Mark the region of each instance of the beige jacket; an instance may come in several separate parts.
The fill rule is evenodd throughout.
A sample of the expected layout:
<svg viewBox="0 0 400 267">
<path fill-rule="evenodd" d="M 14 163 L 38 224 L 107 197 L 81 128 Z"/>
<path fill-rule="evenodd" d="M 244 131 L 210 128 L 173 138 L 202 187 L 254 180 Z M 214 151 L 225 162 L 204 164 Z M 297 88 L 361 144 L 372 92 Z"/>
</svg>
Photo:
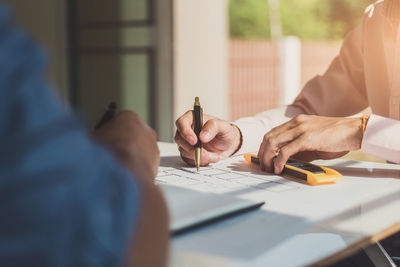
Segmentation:
<svg viewBox="0 0 400 267">
<path fill-rule="evenodd" d="M 308 82 L 294 102 L 289 106 L 261 113 L 253 117 L 244 118 L 235 122 L 242 132 L 243 136 L 243 144 L 238 153 L 253 152 L 257 151 L 264 135 L 272 128 L 301 113 L 325 116 L 345 117 L 357 114 L 369 106 L 372 111 L 362 143 L 362 151 L 396 163 L 400 163 L 400 25 L 387 16 L 385 1 L 379 1 L 367 8 L 360 25 L 345 38 L 340 53 L 333 61 L 324 75 L 316 77 Z"/>
</svg>

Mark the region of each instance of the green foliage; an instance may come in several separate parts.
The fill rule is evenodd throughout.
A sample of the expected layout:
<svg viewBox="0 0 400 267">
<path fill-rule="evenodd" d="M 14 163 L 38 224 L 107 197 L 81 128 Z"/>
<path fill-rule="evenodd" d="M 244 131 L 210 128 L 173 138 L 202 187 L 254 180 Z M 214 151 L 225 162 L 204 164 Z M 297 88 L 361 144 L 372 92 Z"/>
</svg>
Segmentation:
<svg viewBox="0 0 400 267">
<path fill-rule="evenodd" d="M 280 0 L 280 13 L 283 33 L 285 36 L 290 35 L 294 35 L 299 37 L 304 40 L 335 40 L 342 39 L 344 35 L 358 24 L 365 8 L 374 1 L 372 0 Z M 229 0 L 229 15 L 230 35 L 235 38 L 256 39 L 263 39 L 270 38 L 270 33 L 268 4 L 268 0 Z"/>
<path fill-rule="evenodd" d="M 297 36 L 303 39 L 326 39 L 327 37 L 328 25 L 322 21 L 315 11 L 315 7 L 317 7 L 322 0 L 281 0 L 280 3 L 282 30 L 284 36 L 293 35 Z"/>
<path fill-rule="evenodd" d="M 321 19 L 329 26 L 328 28 L 330 36 L 334 38 L 334 39 L 343 38 L 345 34 L 357 26 L 363 13 L 367 6 L 376 1 L 374 0 L 329 0 L 324 0 L 315 8 L 316 12 Z"/>
<path fill-rule="evenodd" d="M 268 0 L 230 0 L 229 5 L 229 15 L 230 35 L 233 37 L 250 39 L 253 38 L 268 38 L 270 35 L 270 29 L 268 21 L 269 20 L 268 11 Z"/>
</svg>

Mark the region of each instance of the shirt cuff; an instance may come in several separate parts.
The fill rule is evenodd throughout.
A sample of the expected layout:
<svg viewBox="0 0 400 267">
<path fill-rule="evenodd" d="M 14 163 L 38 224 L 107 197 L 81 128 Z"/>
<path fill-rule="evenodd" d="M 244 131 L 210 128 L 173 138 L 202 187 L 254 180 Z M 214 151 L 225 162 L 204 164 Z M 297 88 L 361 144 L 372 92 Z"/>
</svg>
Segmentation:
<svg viewBox="0 0 400 267">
<path fill-rule="evenodd" d="M 242 144 L 240 148 L 234 155 L 239 155 L 247 153 L 257 153 L 262 142 L 264 135 L 273 128 L 286 122 L 297 115 L 303 112 L 302 110 L 296 107 L 292 106 L 285 106 L 283 107 L 267 111 L 256 115 L 256 116 L 244 118 L 238 120 L 232 123 L 238 127 L 241 132 L 242 136 Z"/>
<path fill-rule="evenodd" d="M 376 156 L 381 158 L 395 163 L 400 164 L 400 141 L 399 137 L 400 133 L 400 121 L 383 117 L 376 115 L 371 115 L 368 121 L 365 133 L 362 141 L 361 148 L 362 152 Z"/>
<path fill-rule="evenodd" d="M 239 149 L 233 156 L 237 155 L 241 155 L 247 153 L 257 153 L 263 138 L 265 132 L 261 126 L 256 121 L 252 120 L 248 120 L 247 118 L 244 118 L 232 123 L 233 124 L 238 127 L 242 135 L 242 141 L 241 146 Z"/>
</svg>

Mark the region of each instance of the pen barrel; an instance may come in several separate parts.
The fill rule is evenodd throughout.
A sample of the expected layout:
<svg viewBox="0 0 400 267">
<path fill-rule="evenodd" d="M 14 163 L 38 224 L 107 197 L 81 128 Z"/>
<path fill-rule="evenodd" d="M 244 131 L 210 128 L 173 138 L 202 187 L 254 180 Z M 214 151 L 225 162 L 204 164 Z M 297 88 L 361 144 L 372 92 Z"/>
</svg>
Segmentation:
<svg viewBox="0 0 400 267">
<path fill-rule="evenodd" d="M 196 105 L 195 104 L 193 112 L 194 114 L 194 131 L 197 137 L 198 141 L 194 147 L 197 148 L 201 148 L 202 146 L 199 136 L 202 129 L 202 124 L 203 124 L 201 107 Z"/>
<path fill-rule="evenodd" d="M 116 103 L 115 102 L 111 102 L 107 108 L 104 114 L 100 120 L 95 126 L 95 129 L 99 129 L 100 128 L 114 117 L 117 107 Z"/>
</svg>

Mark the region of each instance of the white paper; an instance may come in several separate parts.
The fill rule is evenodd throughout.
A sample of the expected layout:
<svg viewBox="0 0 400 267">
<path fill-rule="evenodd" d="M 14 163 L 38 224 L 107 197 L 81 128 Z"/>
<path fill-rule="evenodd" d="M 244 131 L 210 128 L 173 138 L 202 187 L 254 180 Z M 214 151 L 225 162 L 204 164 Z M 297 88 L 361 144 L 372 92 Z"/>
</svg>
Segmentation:
<svg viewBox="0 0 400 267">
<path fill-rule="evenodd" d="M 156 179 L 157 183 L 177 186 L 199 191 L 237 196 L 243 198 L 267 202 L 263 209 L 302 218 L 306 220 L 322 220 L 351 208 L 363 202 L 365 203 L 386 194 L 400 190 L 400 184 L 398 180 L 400 176 L 400 166 L 374 163 L 367 164 L 360 168 L 359 163 L 354 161 L 335 160 L 321 162 L 326 166 L 330 166 L 342 173 L 345 179 L 335 184 L 327 185 L 313 186 L 261 171 L 258 166 L 248 164 L 242 157 L 235 157 L 207 167 L 201 167 L 199 172 L 182 161 L 178 155 L 162 156 L 158 175 Z M 319 205 L 314 205 L 317 200 Z"/>
</svg>

